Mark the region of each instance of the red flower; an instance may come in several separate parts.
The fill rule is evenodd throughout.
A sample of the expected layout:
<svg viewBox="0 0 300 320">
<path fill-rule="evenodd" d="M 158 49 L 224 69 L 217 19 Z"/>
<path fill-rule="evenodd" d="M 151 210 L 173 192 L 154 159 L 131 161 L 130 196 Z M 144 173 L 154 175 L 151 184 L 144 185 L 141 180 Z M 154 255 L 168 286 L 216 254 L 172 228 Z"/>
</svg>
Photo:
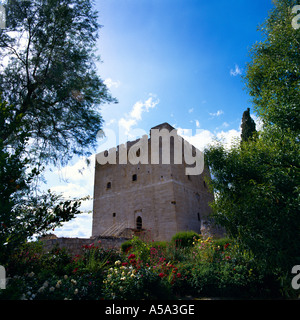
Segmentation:
<svg viewBox="0 0 300 320">
<path fill-rule="evenodd" d="M 127 254 L 132 248 L 132 246 L 128 247 L 125 251 Z"/>
<path fill-rule="evenodd" d="M 76 268 L 71 272 L 76 273 L 78 269 L 78 268 Z"/>
<path fill-rule="evenodd" d="M 160 272 L 159 277 L 163 278 L 165 276 L 163 275 L 165 274 L 161 273 Z"/>
<path fill-rule="evenodd" d="M 136 257 L 135 254 L 130 254 L 128 257 L 129 261 L 131 259 L 134 259 Z"/>
<path fill-rule="evenodd" d="M 123 261 L 122 266 L 127 266 L 128 264 L 128 262 L 124 262 Z"/>
<path fill-rule="evenodd" d="M 225 248 L 226 250 L 229 245 L 229 243 L 228 243 L 224 246 L 224 250 Z"/>
<path fill-rule="evenodd" d="M 177 276 L 177 278 L 181 278 L 182 274 L 181 276 L 181 273 L 178 273 Z"/>
</svg>

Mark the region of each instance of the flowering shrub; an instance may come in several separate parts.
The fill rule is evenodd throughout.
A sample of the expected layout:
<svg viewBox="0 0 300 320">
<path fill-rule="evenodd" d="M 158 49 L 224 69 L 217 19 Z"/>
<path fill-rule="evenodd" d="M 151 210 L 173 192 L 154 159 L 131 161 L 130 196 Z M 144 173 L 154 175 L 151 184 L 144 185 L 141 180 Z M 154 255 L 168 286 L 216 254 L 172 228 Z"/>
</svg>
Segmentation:
<svg viewBox="0 0 300 320">
<path fill-rule="evenodd" d="M 49 278 L 43 278 L 39 275 L 35 275 L 34 271 L 21 277 L 20 276 L 16 276 L 10 280 L 8 290 L 3 290 L 2 294 L 2 298 L 7 299 L 34 300 L 75 300 L 98 299 L 102 297 L 101 287 L 97 284 L 99 280 L 90 274 L 86 274 L 79 277 L 65 275 L 61 277 L 53 276 Z M 12 290 L 14 290 L 14 293 L 12 297 Z"/>
<path fill-rule="evenodd" d="M 116 261 L 115 266 L 108 269 L 106 277 L 103 281 L 104 287 L 104 295 L 105 299 L 122 299 L 126 300 L 137 299 L 167 299 L 171 297 L 171 292 L 167 282 L 161 280 L 161 277 L 155 273 L 151 267 L 146 267 L 138 265 L 135 259 L 135 255 L 131 254 L 128 258 L 132 262 L 129 264 L 125 262 L 122 265 L 121 261 Z"/>
<path fill-rule="evenodd" d="M 241 249 L 238 244 L 228 240 L 218 240 L 196 236 L 190 247 L 177 246 L 174 242 L 159 244 L 150 241 L 146 242 L 134 237 L 123 253 L 117 250 L 106 250 L 101 247 L 101 243 L 93 244 L 84 247 L 81 255 L 71 256 L 65 249 L 55 248 L 46 254 L 39 243 L 31 243 L 26 245 L 12 256 L 5 266 L 10 279 L 6 290 L 0 290 L 0 299 L 57 300 L 71 299 L 76 300 L 99 299 L 168 299 L 177 295 L 181 298 L 185 295 L 230 296 L 258 297 L 260 295 L 267 296 L 271 293 L 259 288 L 269 288 L 271 283 L 273 292 L 278 293 L 280 288 L 274 277 L 268 278 L 260 273 L 253 256 L 248 252 Z"/>
<path fill-rule="evenodd" d="M 172 241 L 175 245 L 176 247 L 180 247 L 184 248 L 187 247 L 191 247 L 194 239 L 197 239 L 200 235 L 193 231 L 187 231 L 183 232 L 179 232 L 172 237 Z"/>
<path fill-rule="evenodd" d="M 189 280 L 193 288 L 195 289 L 197 293 L 210 294 L 215 294 L 223 296 L 234 295 L 256 295 L 259 293 L 257 289 L 263 284 L 263 277 L 258 275 L 256 265 L 253 257 L 250 252 L 242 251 L 236 243 L 227 243 L 221 246 L 216 243 L 210 238 L 204 239 L 201 238 L 194 241 L 193 256 L 196 262 L 192 269 L 191 276 Z"/>
</svg>

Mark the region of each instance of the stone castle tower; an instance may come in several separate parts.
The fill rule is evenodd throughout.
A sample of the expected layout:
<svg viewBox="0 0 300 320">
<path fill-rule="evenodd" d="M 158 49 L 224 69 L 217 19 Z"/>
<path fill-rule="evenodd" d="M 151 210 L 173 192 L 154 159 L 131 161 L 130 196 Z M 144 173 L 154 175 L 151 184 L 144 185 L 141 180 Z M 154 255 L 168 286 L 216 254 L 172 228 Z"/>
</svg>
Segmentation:
<svg viewBox="0 0 300 320">
<path fill-rule="evenodd" d="M 149 164 L 100 164 L 96 162 L 95 174 L 92 237 L 115 235 L 120 237 L 127 229 L 134 232 L 147 231 L 152 240 L 170 240 L 174 234 L 180 231 L 195 231 L 199 233 L 207 228 L 211 210 L 209 204 L 214 198 L 208 189 L 204 179 L 210 179 L 210 174 L 206 166 L 200 175 L 187 175 L 185 169 L 189 166 L 185 163 L 174 165 L 174 139 L 170 138 L 170 164 L 151 164 L 151 159 L 149 154 Z M 170 132 L 175 129 L 166 122 L 151 129 L 166 129 Z M 151 135 L 147 142 L 149 153 L 151 153 Z M 127 142 L 128 149 L 140 140 Z M 160 155 L 162 151 L 162 142 L 160 142 L 159 149 Z M 117 156 L 120 151 L 119 146 L 116 151 Z M 138 155 L 141 150 L 136 150 Z"/>
</svg>

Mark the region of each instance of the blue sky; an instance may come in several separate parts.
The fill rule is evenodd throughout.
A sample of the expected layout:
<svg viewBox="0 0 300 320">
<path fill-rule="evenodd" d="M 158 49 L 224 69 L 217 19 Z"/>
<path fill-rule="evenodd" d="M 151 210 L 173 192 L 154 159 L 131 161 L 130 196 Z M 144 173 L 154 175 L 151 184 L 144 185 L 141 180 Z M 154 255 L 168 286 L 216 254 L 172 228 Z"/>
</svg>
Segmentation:
<svg viewBox="0 0 300 320">
<path fill-rule="evenodd" d="M 228 144 L 231 139 L 240 135 L 240 125 L 243 112 L 247 107 L 251 107 L 250 98 L 245 90 L 242 79 L 249 56 L 249 50 L 255 42 L 261 40 L 261 35 L 256 28 L 264 21 L 273 5 L 271 0 L 146 0 L 96 0 L 95 4 L 99 14 L 99 22 L 102 26 L 97 48 L 103 62 L 97 64 L 99 74 L 110 89 L 113 96 L 118 99 L 119 104 L 103 105 L 101 112 L 105 121 L 104 130 L 108 137 L 106 144 L 99 142 L 97 152 L 149 132 L 150 128 L 160 123 L 167 122 L 176 127 L 179 133 L 201 150 L 216 137 L 223 137 Z M 63 193 L 65 197 L 80 197 L 88 194 L 93 195 L 93 164 L 87 169 L 84 160 L 76 158 L 66 168 L 56 169 L 46 173 L 47 188 Z M 53 232 L 59 236 L 68 236 L 89 237 L 91 233 L 91 214 L 85 214 Z M 84 204 L 83 209 L 92 210 L 92 200 Z M 117 141 L 108 138 L 111 132 L 116 132 L 118 137 Z M 77 171 L 84 168 L 83 175 Z"/>
</svg>

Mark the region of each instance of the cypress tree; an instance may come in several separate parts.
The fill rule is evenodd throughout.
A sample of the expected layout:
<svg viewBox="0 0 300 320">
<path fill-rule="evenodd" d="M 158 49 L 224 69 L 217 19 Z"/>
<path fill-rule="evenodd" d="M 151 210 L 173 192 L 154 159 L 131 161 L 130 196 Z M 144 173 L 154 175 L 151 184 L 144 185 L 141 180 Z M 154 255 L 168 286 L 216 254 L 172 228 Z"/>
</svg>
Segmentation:
<svg viewBox="0 0 300 320">
<path fill-rule="evenodd" d="M 242 122 L 241 128 L 242 128 L 241 136 L 242 142 L 248 141 L 253 135 L 256 131 L 256 125 L 253 119 L 251 118 L 250 113 L 250 108 L 246 108 L 248 109 L 243 113 Z"/>
</svg>

